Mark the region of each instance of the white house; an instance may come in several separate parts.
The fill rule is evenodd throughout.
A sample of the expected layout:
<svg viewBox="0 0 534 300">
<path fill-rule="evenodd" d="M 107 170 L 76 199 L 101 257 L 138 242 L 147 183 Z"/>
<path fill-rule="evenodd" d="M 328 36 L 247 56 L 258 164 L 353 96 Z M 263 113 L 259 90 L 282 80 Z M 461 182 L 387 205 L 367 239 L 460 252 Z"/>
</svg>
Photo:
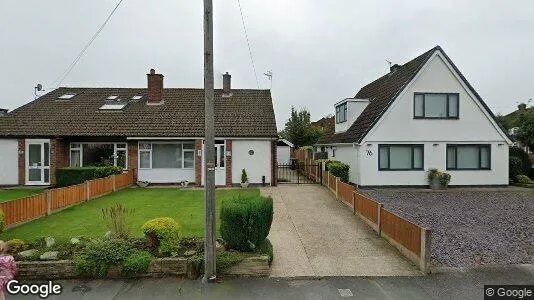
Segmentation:
<svg viewBox="0 0 534 300">
<path fill-rule="evenodd" d="M 279 139 L 277 143 L 277 163 L 281 165 L 288 165 L 292 162 L 290 161 L 291 155 L 291 151 L 294 146 L 293 144 L 285 139 Z"/>
<path fill-rule="evenodd" d="M 435 168 L 448 172 L 452 177 L 450 185 L 508 185 L 508 151 L 511 141 L 496 123 L 492 112 L 450 59 L 440 47 L 437 46 L 403 65 L 393 65 L 388 73 L 360 89 L 355 97 L 342 100 L 335 104 L 336 120 L 335 133 L 319 140 L 317 147 L 327 149 L 329 158 L 342 161 L 350 165 L 350 181 L 360 186 L 418 186 L 427 185 L 426 171 Z"/>
</svg>

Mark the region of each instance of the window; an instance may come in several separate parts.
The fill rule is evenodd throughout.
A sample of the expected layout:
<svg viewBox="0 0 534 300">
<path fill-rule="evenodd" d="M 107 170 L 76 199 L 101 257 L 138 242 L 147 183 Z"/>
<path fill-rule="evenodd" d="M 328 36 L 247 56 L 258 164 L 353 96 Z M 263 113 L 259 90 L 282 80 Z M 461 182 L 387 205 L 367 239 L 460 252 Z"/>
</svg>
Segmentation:
<svg viewBox="0 0 534 300">
<path fill-rule="evenodd" d="M 336 107 L 336 123 L 342 123 L 346 121 L 347 121 L 347 104 L 346 102 L 337 106 Z"/>
<path fill-rule="evenodd" d="M 456 119 L 459 119 L 459 94 L 455 93 L 414 93 L 414 118 Z"/>
<path fill-rule="evenodd" d="M 139 143 L 139 148 L 140 168 L 143 169 L 172 168 L 182 168 L 189 169 L 194 168 L 195 152 L 193 143 L 183 142 L 185 143 Z"/>
<path fill-rule="evenodd" d="M 132 97 L 131 100 L 139 100 L 144 96 L 140 95 L 136 95 Z"/>
<path fill-rule="evenodd" d="M 379 170 L 424 170 L 424 145 L 420 144 L 414 145 L 384 145 L 379 145 Z"/>
<path fill-rule="evenodd" d="M 115 100 L 120 96 L 116 95 L 111 95 L 107 97 L 107 100 Z"/>
<path fill-rule="evenodd" d="M 64 99 L 62 100 L 69 99 L 73 98 L 76 94 L 74 93 L 67 93 L 65 94 L 64 94 L 58 97 L 58 99 Z"/>
<path fill-rule="evenodd" d="M 446 165 L 448 170 L 491 170 L 491 145 L 487 144 L 483 144 L 481 145 L 447 145 Z"/>
<path fill-rule="evenodd" d="M 105 104 L 98 109 L 102 110 L 119 110 L 123 109 L 126 105 L 128 103 L 107 103 Z"/>
<path fill-rule="evenodd" d="M 120 166 L 127 170 L 127 143 L 71 143 L 70 148 L 70 167 L 103 166 Z"/>
</svg>

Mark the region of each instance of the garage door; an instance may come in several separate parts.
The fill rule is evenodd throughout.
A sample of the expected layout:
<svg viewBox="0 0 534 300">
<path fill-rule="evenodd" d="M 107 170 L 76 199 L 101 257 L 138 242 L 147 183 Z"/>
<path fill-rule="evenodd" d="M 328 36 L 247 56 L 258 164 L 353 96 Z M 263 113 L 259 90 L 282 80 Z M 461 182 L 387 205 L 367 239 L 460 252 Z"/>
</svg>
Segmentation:
<svg viewBox="0 0 534 300">
<path fill-rule="evenodd" d="M 18 140 L 12 140 L 0 139 L 0 185 L 14 185 L 18 184 Z"/>
</svg>

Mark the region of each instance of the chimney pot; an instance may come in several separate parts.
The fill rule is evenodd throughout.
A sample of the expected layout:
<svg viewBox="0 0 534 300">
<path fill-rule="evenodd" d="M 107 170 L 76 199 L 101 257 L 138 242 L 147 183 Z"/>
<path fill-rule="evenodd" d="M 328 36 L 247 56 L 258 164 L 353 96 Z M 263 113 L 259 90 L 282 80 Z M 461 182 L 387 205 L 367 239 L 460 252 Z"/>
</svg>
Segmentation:
<svg viewBox="0 0 534 300">
<path fill-rule="evenodd" d="M 392 73 L 396 71 L 400 68 L 400 65 L 396 64 L 392 64 L 394 65 L 390 66 L 390 72 L 392 72 Z"/>
<path fill-rule="evenodd" d="M 231 92 L 231 76 L 227 71 L 224 75 L 223 73 L 223 93 L 226 94 L 230 94 Z"/>
<path fill-rule="evenodd" d="M 161 104 L 163 100 L 162 96 L 163 88 L 163 77 L 165 77 L 161 74 L 156 74 L 154 69 L 150 69 L 150 73 L 148 74 L 147 75 L 147 83 L 148 91 L 147 104 Z"/>
<path fill-rule="evenodd" d="M 524 103 L 522 103 L 518 105 L 518 109 L 519 111 L 523 111 L 526 110 L 526 104 Z"/>
<path fill-rule="evenodd" d="M 150 69 L 150 74 L 153 75 L 155 74 L 155 69 Z"/>
</svg>

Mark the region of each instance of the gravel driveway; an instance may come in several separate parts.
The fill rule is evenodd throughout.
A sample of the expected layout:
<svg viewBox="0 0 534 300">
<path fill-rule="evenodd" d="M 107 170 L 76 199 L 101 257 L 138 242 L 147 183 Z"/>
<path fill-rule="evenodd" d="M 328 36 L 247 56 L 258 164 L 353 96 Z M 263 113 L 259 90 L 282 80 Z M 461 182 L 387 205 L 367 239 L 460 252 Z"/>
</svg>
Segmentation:
<svg viewBox="0 0 534 300">
<path fill-rule="evenodd" d="M 376 201 L 383 203 L 385 208 L 397 213 L 416 223 L 432 229 L 432 263 L 439 266 L 460 267 L 468 267 L 491 263 L 500 264 L 534 264 L 534 195 L 533 191 L 472 189 L 459 191 L 451 190 L 441 192 L 417 190 L 361 190 Z"/>
</svg>

